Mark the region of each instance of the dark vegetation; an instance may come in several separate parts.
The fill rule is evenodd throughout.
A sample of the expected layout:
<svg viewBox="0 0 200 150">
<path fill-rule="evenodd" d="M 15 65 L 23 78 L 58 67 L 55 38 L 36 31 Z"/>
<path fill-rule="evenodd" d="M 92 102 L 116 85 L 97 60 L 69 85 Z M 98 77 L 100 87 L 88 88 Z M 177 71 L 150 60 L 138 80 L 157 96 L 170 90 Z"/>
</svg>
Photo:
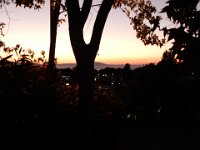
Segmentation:
<svg viewBox="0 0 200 150">
<path fill-rule="evenodd" d="M 101 116 L 114 119 L 127 120 L 155 122 L 172 123 L 187 123 L 191 121 L 198 123 L 199 117 L 199 109 L 198 111 L 199 104 L 198 100 L 200 95 L 198 93 L 200 79 L 198 74 L 193 73 L 189 74 L 184 74 L 185 70 L 183 64 L 176 63 L 164 58 L 157 64 L 148 64 L 142 67 L 139 67 L 132 70 L 129 64 L 127 64 L 122 68 L 115 69 L 113 68 L 107 68 L 95 71 L 95 93 L 94 102 L 96 107 L 95 110 L 98 116 Z M 77 76 L 76 68 L 72 69 L 66 68 L 68 69 L 60 69 L 59 72 L 65 80 L 67 88 L 67 92 L 69 92 L 71 96 L 77 96 L 76 92 L 77 80 Z M 70 97 L 68 103 L 73 103 L 78 106 L 78 102 L 72 102 L 75 98 Z"/>
<path fill-rule="evenodd" d="M 157 40 L 157 37 L 151 38 L 147 37 L 157 28 L 164 32 L 164 35 L 168 37 L 168 41 L 173 40 L 173 46 L 163 54 L 162 60 L 156 64 L 148 64 L 142 67 L 131 70 L 130 65 L 126 64 L 122 69 L 107 68 L 100 70 L 93 70 L 93 64 L 95 57 L 95 53 L 98 48 L 98 42 L 89 44 L 94 45 L 94 54 L 87 53 L 87 57 L 83 56 L 81 51 L 76 53 L 78 67 L 71 69 L 57 69 L 49 76 L 48 66 L 46 66 L 44 51 L 39 59 L 34 59 L 34 52 L 30 50 L 25 50 L 19 45 L 13 48 L 6 47 L 4 42 L 0 42 L 0 48 L 5 52 L 5 56 L 1 56 L 0 65 L 0 115 L 1 123 L 0 134 L 1 140 L 0 146 L 1 150 L 30 149 L 109 149 L 153 149 L 157 150 L 164 149 L 198 149 L 200 145 L 199 142 L 199 123 L 200 117 L 199 102 L 200 96 L 199 91 L 200 87 L 199 56 L 199 31 L 200 27 L 199 18 L 199 12 L 196 8 L 199 0 L 169 0 L 166 7 L 161 11 L 176 24 L 174 28 L 161 28 L 159 24 L 160 18 L 155 18 L 149 14 L 155 11 L 150 4 L 151 12 L 142 11 L 138 16 L 131 18 L 129 11 L 126 7 L 129 3 L 124 0 L 125 12 L 132 21 L 134 29 L 137 31 L 137 37 L 141 39 L 145 44 L 153 44 L 162 45 L 163 43 Z M 77 24 L 76 20 L 72 14 L 77 14 L 73 8 L 80 12 L 76 4 L 65 1 L 68 7 L 68 11 L 72 28 Z M 84 50 L 88 50 L 88 46 L 82 40 L 79 44 L 81 37 L 78 33 L 74 34 L 76 30 L 72 29 L 71 34 L 74 42 L 74 48 L 81 43 Z M 154 26 L 152 30 L 143 24 L 144 19 L 140 16 L 145 12 L 151 16 L 150 20 Z M 107 9 L 107 14 L 102 13 L 104 22 L 111 6 L 111 1 L 103 1 L 103 8 Z M 91 4 L 88 0 L 85 4 L 86 15 L 83 19 L 88 15 Z M 120 1 L 116 1 L 115 6 L 121 5 Z M 79 20 L 81 24 L 80 29 L 84 26 L 84 22 Z M 78 93 L 81 82 L 82 93 Z M 90 73 L 95 76 L 94 84 Z M 4 24 L 0 24 L 0 31 L 2 31 Z M 99 42 L 101 38 L 101 34 L 97 34 Z M 104 26 L 97 24 L 97 29 Z M 83 101 L 88 97 L 90 101 Z M 83 59 L 90 58 L 88 62 Z M 87 92 L 94 92 L 94 95 Z M 141 27 L 141 22 L 143 25 L 143 30 Z M 105 4 L 109 2 L 110 6 Z M 144 6 L 138 3 L 138 6 Z M 24 3 L 27 1 L 19 1 Z M 87 86 L 87 84 L 95 87 Z M 101 22 L 101 19 L 96 22 Z"/>
<path fill-rule="evenodd" d="M 157 64 L 149 64 L 135 69 L 131 69 L 129 64 L 125 64 L 124 68 L 107 68 L 99 70 L 95 70 L 95 96 L 93 102 L 93 123 L 91 136 L 93 149 L 129 149 L 139 147 L 145 149 L 180 149 L 183 147 L 186 149 L 192 149 L 199 145 L 197 141 L 199 138 L 199 122 L 200 118 L 199 103 L 199 93 L 200 79 L 197 73 L 184 74 L 185 70 L 184 64 L 174 62 L 164 53 L 162 61 Z M 1 81 L 1 86 L 0 90 L 1 98 L 1 139 L 1 149 L 46 149 L 62 149 L 71 147 L 74 149 L 82 149 L 78 143 L 82 143 L 81 134 L 81 128 L 84 121 L 79 111 L 78 84 L 78 73 L 76 68 L 57 69 L 54 78 L 49 79 L 47 75 L 48 71 L 46 66 L 42 63 L 34 62 L 30 52 L 26 56 L 24 51 L 14 63 L 5 59 L 1 59 L 0 77 Z M 16 52 L 20 52 L 20 47 L 18 44 Z M 43 56 L 37 60 L 43 61 Z M 15 52 L 11 50 L 10 53 Z"/>
</svg>

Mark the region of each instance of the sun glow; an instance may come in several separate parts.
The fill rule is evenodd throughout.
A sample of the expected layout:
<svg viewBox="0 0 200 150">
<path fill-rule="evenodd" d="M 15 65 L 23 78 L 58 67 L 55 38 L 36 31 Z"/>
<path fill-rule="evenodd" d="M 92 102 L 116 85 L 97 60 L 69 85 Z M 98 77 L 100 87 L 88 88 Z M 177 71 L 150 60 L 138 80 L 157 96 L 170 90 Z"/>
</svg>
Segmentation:
<svg viewBox="0 0 200 150">
<path fill-rule="evenodd" d="M 130 20 L 119 10 L 111 10 L 104 29 L 98 53 L 96 57 L 96 61 L 98 61 L 110 64 L 124 64 L 126 63 L 137 64 L 156 63 L 161 59 L 163 51 L 167 49 L 166 47 L 161 48 L 156 46 L 145 46 L 140 40 L 136 38 L 135 32 L 130 25 Z M 43 49 L 46 53 L 46 58 L 48 61 L 49 43 L 50 39 L 49 34 L 50 30 L 49 23 L 49 12 L 48 1 L 42 9 L 38 11 L 28 9 L 19 8 L 21 7 L 16 8 L 13 6 L 8 6 L 7 10 L 8 10 L 11 19 L 10 22 L 5 31 L 8 31 L 5 37 L 1 38 L 8 46 L 13 47 L 17 44 L 19 44 L 25 49 L 29 48 L 35 51 L 35 55 L 40 55 L 40 53 Z M 55 57 L 58 59 L 58 63 L 68 63 L 75 62 L 74 54 L 72 50 L 68 33 L 68 28 L 67 23 L 62 23 L 58 29 L 57 40 Z M 89 41 L 92 29 L 92 21 L 87 23 L 84 31 L 86 42 Z M 4 22 L 8 25 L 8 19 L 4 17 Z M 6 16 L 5 10 L 2 10 L 2 13 Z M 88 19 L 94 20 L 95 16 L 91 17 Z"/>
</svg>

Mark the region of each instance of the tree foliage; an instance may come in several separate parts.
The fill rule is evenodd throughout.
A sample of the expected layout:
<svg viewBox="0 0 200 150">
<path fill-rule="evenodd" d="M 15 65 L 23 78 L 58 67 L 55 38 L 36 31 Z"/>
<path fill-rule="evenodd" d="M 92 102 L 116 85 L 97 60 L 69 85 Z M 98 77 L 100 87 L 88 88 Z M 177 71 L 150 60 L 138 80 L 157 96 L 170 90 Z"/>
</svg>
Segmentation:
<svg viewBox="0 0 200 150">
<path fill-rule="evenodd" d="M 166 13 L 168 18 L 174 23 L 176 27 L 168 28 L 163 28 L 164 34 L 165 36 L 168 35 L 168 41 L 172 41 L 173 40 L 172 46 L 169 50 L 171 51 L 173 56 L 176 60 L 185 64 L 188 66 L 190 72 L 196 70 L 200 64 L 200 53 L 199 49 L 200 45 L 200 12 L 197 8 L 197 4 L 199 3 L 199 0 L 170 0 L 168 1 L 167 2 L 167 6 L 164 7 L 161 12 Z"/>
<path fill-rule="evenodd" d="M 155 14 L 157 10 L 156 9 L 152 4 L 150 0 L 128 0 L 130 1 L 124 0 L 118 0 L 114 3 L 113 7 L 116 8 L 121 8 L 123 12 L 127 15 L 131 22 L 129 23 L 134 27 L 132 28 L 136 31 L 136 35 L 138 39 L 142 40 L 142 41 L 145 45 L 149 45 L 149 44 L 153 45 L 157 45 L 161 47 L 165 42 L 166 41 L 157 36 L 154 31 L 157 29 L 160 29 L 160 27 L 159 23 L 162 18 L 159 16 L 153 15 Z"/>
<path fill-rule="evenodd" d="M 40 54 L 41 54 L 41 57 L 36 58 L 35 56 L 35 52 L 33 50 L 29 49 L 25 49 L 19 44 L 15 45 L 17 46 L 11 47 L 7 46 L 3 41 L 0 41 L 0 50 L 1 54 L 0 57 L 0 69 L 1 69 L 8 66 L 23 65 L 31 65 L 39 63 L 45 63 L 45 51 L 42 50 Z"/>
<path fill-rule="evenodd" d="M 30 8 L 39 9 L 40 9 L 42 4 L 43 6 L 45 2 L 45 0 L 0 0 L 0 7 L 2 7 L 4 5 L 8 5 L 12 3 L 13 3 L 17 4 L 15 5 L 18 6 L 22 7 L 22 6 Z"/>
</svg>

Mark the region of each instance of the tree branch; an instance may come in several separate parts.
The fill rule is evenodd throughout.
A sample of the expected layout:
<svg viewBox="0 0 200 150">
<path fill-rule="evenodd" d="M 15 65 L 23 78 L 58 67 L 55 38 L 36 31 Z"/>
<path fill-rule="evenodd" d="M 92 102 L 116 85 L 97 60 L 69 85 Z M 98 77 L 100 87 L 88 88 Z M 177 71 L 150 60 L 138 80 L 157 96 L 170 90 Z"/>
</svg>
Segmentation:
<svg viewBox="0 0 200 150">
<path fill-rule="evenodd" d="M 3 3 L 3 6 L 6 12 L 6 14 L 8 18 L 8 23 L 7 27 L 8 25 L 6 33 L 4 33 L 7 34 L 8 33 L 10 25 L 10 21 L 11 19 L 7 9 Z M 3 35 L 4 35 L 4 34 L 3 34 Z"/>
<path fill-rule="evenodd" d="M 91 9 L 92 4 L 92 0 L 84 0 L 81 11 L 81 23 L 83 27 L 87 19 Z"/>
<path fill-rule="evenodd" d="M 73 2 L 70 0 L 66 0 L 65 5 L 66 3 L 67 9 L 69 20 L 74 20 L 79 21 L 80 24 L 80 15 L 81 17 L 80 12 L 79 1 L 77 0 L 73 0 Z"/>
<path fill-rule="evenodd" d="M 97 15 L 96 21 L 95 21 L 94 25 L 91 39 L 90 44 L 94 45 L 96 46 L 94 47 L 99 46 L 103 31 L 103 29 L 109 13 L 115 0 L 103 0 L 103 1 Z M 95 55 L 95 57 L 97 52 L 94 52 L 93 56 L 94 55 Z M 95 47 L 94 49 L 96 49 Z"/>
</svg>

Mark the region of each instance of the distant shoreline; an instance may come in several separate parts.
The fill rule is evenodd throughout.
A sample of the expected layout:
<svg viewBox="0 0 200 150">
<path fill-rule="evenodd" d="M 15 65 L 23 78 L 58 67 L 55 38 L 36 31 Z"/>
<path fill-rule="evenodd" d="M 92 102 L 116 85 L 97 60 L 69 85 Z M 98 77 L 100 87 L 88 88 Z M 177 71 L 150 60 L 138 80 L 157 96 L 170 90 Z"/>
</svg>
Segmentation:
<svg viewBox="0 0 200 150">
<path fill-rule="evenodd" d="M 97 62 L 95 62 L 95 69 L 98 70 L 106 68 L 116 68 L 114 69 L 121 68 L 122 68 L 126 65 L 124 64 L 108 64 Z M 61 64 L 56 64 L 57 69 L 64 69 L 68 68 L 73 69 L 76 65 L 76 63 L 65 63 Z M 143 64 L 130 64 L 131 69 L 133 69 L 143 66 Z"/>
</svg>

